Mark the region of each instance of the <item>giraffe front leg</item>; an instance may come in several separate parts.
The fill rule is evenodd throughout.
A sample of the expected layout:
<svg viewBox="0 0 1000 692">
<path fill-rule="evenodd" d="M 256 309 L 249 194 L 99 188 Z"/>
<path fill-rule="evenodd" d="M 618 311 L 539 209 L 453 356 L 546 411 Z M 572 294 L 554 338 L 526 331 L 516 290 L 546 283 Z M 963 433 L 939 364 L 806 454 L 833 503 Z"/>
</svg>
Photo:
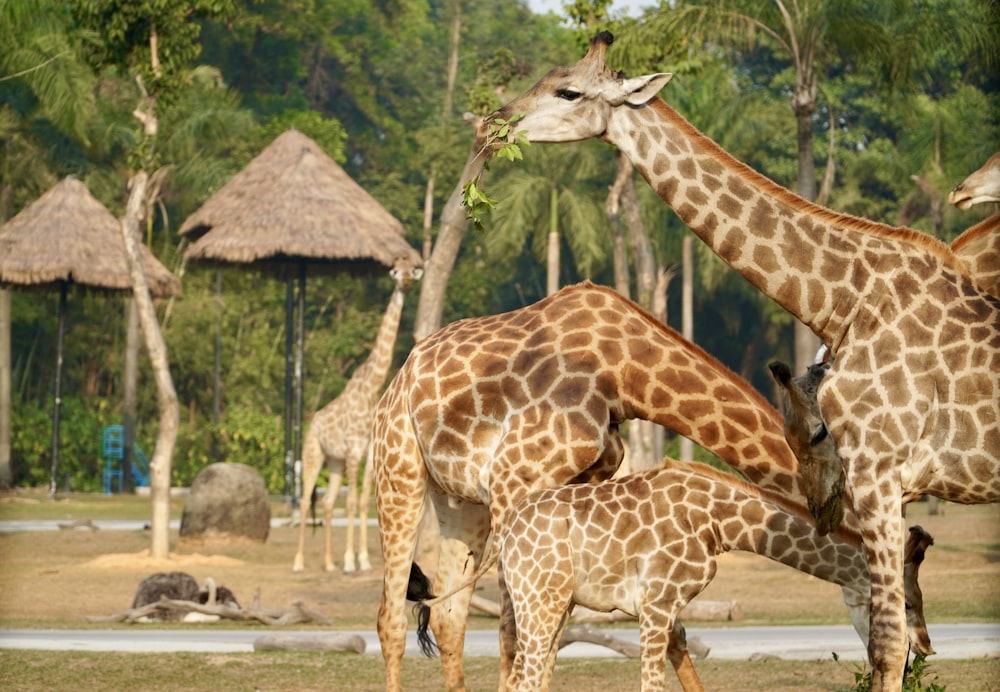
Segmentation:
<svg viewBox="0 0 1000 692">
<path fill-rule="evenodd" d="M 870 637 L 868 649 L 872 670 L 872 691 L 897 691 L 901 688 L 908 651 L 904 586 L 903 555 L 905 528 L 900 497 L 883 498 L 879 511 L 862 517 L 864 543 L 867 552 L 872 590 Z"/>
<path fill-rule="evenodd" d="M 345 474 L 346 482 L 346 530 L 343 573 L 352 573 L 357 571 L 354 536 L 355 532 L 355 521 L 358 511 L 358 499 L 357 476 L 360 461 L 360 457 L 353 457 L 347 461 Z"/>
<path fill-rule="evenodd" d="M 368 526 L 368 509 L 370 504 L 371 490 L 371 466 L 370 457 L 365 460 L 358 515 L 359 519 L 357 554 L 357 566 L 360 571 L 370 571 L 372 567 L 369 556 L 367 532 Z"/>
<path fill-rule="evenodd" d="M 327 490 L 323 498 L 324 512 L 324 553 L 323 562 L 325 572 L 335 572 L 336 568 L 332 556 L 332 523 L 334 506 L 339 495 L 340 487 L 344 473 L 344 466 L 341 460 L 331 465 Z"/>
<path fill-rule="evenodd" d="M 675 620 L 672 614 L 662 611 L 652 602 L 641 603 L 639 612 L 641 687 L 642 692 L 660 692 L 666 690 L 666 664 L 670 639 Z"/>
</svg>

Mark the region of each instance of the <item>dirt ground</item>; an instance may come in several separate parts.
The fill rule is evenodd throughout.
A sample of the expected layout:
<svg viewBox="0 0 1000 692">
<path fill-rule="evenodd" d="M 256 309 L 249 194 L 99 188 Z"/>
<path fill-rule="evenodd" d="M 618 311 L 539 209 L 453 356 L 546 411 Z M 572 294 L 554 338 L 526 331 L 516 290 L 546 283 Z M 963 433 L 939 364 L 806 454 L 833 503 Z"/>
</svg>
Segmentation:
<svg viewBox="0 0 1000 692">
<path fill-rule="evenodd" d="M 332 625 L 298 625 L 297 630 L 374 629 L 380 593 L 382 564 L 375 530 L 368 532 L 374 570 L 356 575 L 321 571 L 322 528 L 308 534 L 305 572 L 294 575 L 291 570 L 298 528 L 283 526 L 273 529 L 266 544 L 184 546 L 172 532 L 170 559 L 156 561 L 149 556 L 149 531 L 74 530 L 0 533 L 0 627 L 57 628 L 109 627 L 85 621 L 86 616 L 108 616 L 129 609 L 137 584 L 154 571 L 184 570 L 200 581 L 210 576 L 233 590 L 242 604 L 282 609 L 299 600 L 330 617 Z M 212 655 L 198 654 L 97 654 L 82 652 L 0 651 L 0 688 L 14 690 L 78 689 L 81 678 L 91 681 L 96 689 L 289 689 L 288 680 L 301 690 L 336 688 L 363 691 L 385 689 L 382 665 L 367 657 L 306 655 L 297 652 Z M 927 516 L 926 504 L 910 505 L 909 523 L 919 523 L 936 538 L 920 574 L 929 622 L 1000 622 L 1000 505 L 972 507 L 947 505 L 942 516 Z M 848 624 L 839 588 L 757 556 L 732 553 L 721 556 L 718 575 L 700 599 L 735 601 L 742 619 L 732 623 L 686 621 L 687 626 L 806 624 Z M 851 688 L 857 662 L 764 660 L 749 662 L 708 659 L 695 661 L 705 689 L 837 692 Z M 567 659 L 558 663 L 553 689 L 616 692 L 635 689 L 639 662 L 632 659 Z M 934 677 L 949 690 L 996 689 L 1000 676 L 1000 660 L 932 661 Z M 440 661 L 407 656 L 403 671 L 408 690 L 441 690 Z M 496 689 L 496 659 L 470 658 L 464 661 L 469 689 Z M 29 517 L 64 520 L 106 519 L 88 508 L 64 512 L 65 504 L 32 505 Z M 0 519 L 24 518 L 24 504 L 46 501 L 3 494 L 0 498 Z M 496 629 L 496 618 L 474 612 L 469 627 Z M 486 598 L 496 600 L 495 580 L 486 578 L 477 591 Z M 343 530 L 334 530 L 334 556 L 339 565 L 343 548 Z M 156 684 L 136 687 L 135 666 L 141 667 Z M 221 626 L 276 631 L 260 623 L 240 622 Z M 177 625 L 118 625 L 113 627 L 173 627 Z"/>
<path fill-rule="evenodd" d="M 25 533 L 0 533 L 0 626 L 80 627 L 86 615 L 110 615 L 129 608 L 137 583 L 154 571 L 186 570 L 200 581 L 209 576 L 233 590 L 244 606 L 255 601 L 268 608 L 285 608 L 298 599 L 330 617 L 338 629 L 374 628 L 381 586 L 381 562 L 376 530 L 369 531 L 369 543 L 374 570 L 358 574 L 326 573 L 321 569 L 322 529 L 311 530 L 307 536 L 306 571 L 297 575 L 290 571 L 298 529 L 287 526 L 274 528 L 266 544 L 187 546 L 178 543 L 176 531 L 172 535 L 173 552 L 168 560 L 154 560 L 148 555 L 149 535 L 144 531 L 94 531 L 82 529 Z M 942 516 L 928 516 L 925 503 L 910 505 L 908 523 L 919 523 L 936 538 L 920 574 L 929 622 L 1000 621 L 1000 506 L 946 506 Z M 742 624 L 831 624 L 848 622 L 838 587 L 757 556 L 735 552 L 721 556 L 718 576 L 699 599 L 737 602 Z M 489 599 L 496 599 L 495 581 L 483 579 L 477 592 Z M 470 620 L 470 627 L 495 628 L 495 619 L 479 614 Z M 343 530 L 334 530 L 334 557 L 339 566 L 342 552 Z M 92 517 L 53 517 L 61 519 L 84 519 Z M 7 516 L 0 503 L 0 518 Z"/>
</svg>

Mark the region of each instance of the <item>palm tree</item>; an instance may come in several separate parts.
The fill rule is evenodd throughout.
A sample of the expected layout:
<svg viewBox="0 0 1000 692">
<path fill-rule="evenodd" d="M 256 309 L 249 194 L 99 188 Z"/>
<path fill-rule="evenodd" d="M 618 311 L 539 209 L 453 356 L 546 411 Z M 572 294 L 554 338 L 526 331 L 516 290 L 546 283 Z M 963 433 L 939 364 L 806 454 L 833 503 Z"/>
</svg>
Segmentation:
<svg viewBox="0 0 1000 692">
<path fill-rule="evenodd" d="M 486 248 L 495 256 L 515 256 L 528 242 L 539 259 L 545 259 L 547 268 L 546 292 L 550 295 L 559 289 L 560 247 L 564 236 L 578 269 L 583 276 L 590 276 L 605 260 L 608 250 L 606 218 L 598 198 L 589 193 L 600 171 L 610 169 L 605 156 L 590 142 L 566 148 L 531 147 L 526 150 L 524 163 L 518 166 L 515 174 L 507 175 L 497 181 L 494 190 L 499 203 L 487 230 Z"/>
<path fill-rule="evenodd" d="M 0 224 L 9 219 L 17 209 L 50 188 L 61 176 L 59 156 L 53 151 L 62 151 L 75 140 L 86 142 L 85 128 L 95 108 L 93 92 L 94 76 L 87 65 L 78 58 L 78 42 L 88 34 L 69 32 L 68 27 L 70 18 L 64 7 L 36 0 L 0 3 L 0 104 L 0 144 L 4 152 L 0 169 Z M 11 313 L 9 289 L 0 289 L 0 487 L 9 486 L 12 481 L 10 462 L 11 444 Z M 55 137 L 69 142 L 56 142 Z"/>
</svg>

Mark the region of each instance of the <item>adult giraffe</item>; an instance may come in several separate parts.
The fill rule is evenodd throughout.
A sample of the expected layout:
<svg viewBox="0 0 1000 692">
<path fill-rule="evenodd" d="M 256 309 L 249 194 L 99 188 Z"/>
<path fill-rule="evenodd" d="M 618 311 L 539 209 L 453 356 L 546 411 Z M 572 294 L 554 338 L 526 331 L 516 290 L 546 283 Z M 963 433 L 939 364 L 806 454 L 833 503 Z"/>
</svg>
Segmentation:
<svg viewBox="0 0 1000 692">
<path fill-rule="evenodd" d="M 678 216 L 731 267 L 809 326 L 829 345 L 836 359 L 818 394 L 824 417 L 838 447 L 862 526 L 873 581 L 870 650 L 874 690 L 900 689 L 906 655 L 903 585 L 904 501 L 924 493 L 963 503 L 1000 501 L 1000 303 L 976 285 L 951 250 L 932 237 L 906 229 L 898 229 L 833 212 L 802 199 L 732 158 L 656 96 L 672 75 L 660 73 L 628 79 L 606 67 L 604 54 L 614 37 L 604 31 L 593 40 L 586 56 L 574 66 L 554 68 L 532 87 L 483 122 L 520 115 L 513 128 L 535 142 L 568 142 L 597 137 L 621 149 Z"/>
<path fill-rule="evenodd" d="M 312 494 L 324 464 L 329 470 L 327 491 L 324 497 L 324 570 L 331 572 L 335 570 L 332 554 L 332 515 L 342 481 L 346 480 L 347 489 L 346 506 L 347 521 L 344 566 L 344 573 L 371 569 L 367 545 L 367 516 L 370 482 L 370 463 L 366 465 L 359 513 L 357 478 L 361 459 L 368 452 L 372 414 L 391 364 L 405 296 L 415 282 L 421 278 L 423 270 L 407 259 L 399 258 L 390 271 L 394 288 L 369 355 L 355 370 L 352 376 L 338 396 L 314 414 L 304 441 L 302 474 L 303 482 L 297 552 L 293 564 L 293 572 L 303 572 L 307 517 L 312 503 Z M 355 546 L 354 518 L 359 517 L 359 540 Z"/>
<path fill-rule="evenodd" d="M 658 422 L 710 450 L 754 482 L 806 503 L 797 462 L 783 435 L 781 416 L 756 390 L 702 350 L 610 288 L 583 283 L 513 312 L 458 321 L 419 341 L 375 408 L 371 457 L 385 571 L 378 625 L 388 689 L 398 690 L 407 622 L 405 599 L 421 510 L 428 494 L 434 503 L 442 534 L 434 594 L 444 594 L 466 581 L 482 558 L 493 516 L 501 531 L 503 514 L 531 491 L 576 480 L 607 477 L 617 468 L 623 452 L 617 424 L 633 417 Z M 431 620 L 449 690 L 465 689 L 462 664 L 465 624 L 472 591 L 471 586 L 432 610 Z M 861 602 L 844 591 L 851 617 L 863 640 L 868 636 L 868 598 Z M 835 505 L 826 512 L 832 517 L 838 513 Z M 847 523 L 858 526 L 849 512 Z"/>
</svg>

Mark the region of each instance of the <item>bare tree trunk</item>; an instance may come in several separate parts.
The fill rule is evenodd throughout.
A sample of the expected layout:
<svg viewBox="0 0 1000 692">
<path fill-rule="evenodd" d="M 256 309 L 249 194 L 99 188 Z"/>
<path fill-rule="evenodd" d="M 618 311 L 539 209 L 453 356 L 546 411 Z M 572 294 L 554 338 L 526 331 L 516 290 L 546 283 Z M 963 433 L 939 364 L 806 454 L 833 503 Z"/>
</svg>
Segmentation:
<svg viewBox="0 0 1000 692">
<path fill-rule="evenodd" d="M 635 273 L 637 293 L 636 300 L 646 310 L 652 310 L 653 294 L 656 283 L 656 267 L 651 244 L 641 213 L 630 164 L 629 172 L 621 189 L 621 205 L 626 220 Z M 629 462 L 631 471 L 643 470 L 658 465 L 660 459 L 654 454 L 655 424 L 645 420 L 634 420 L 629 425 L 630 458 Z"/>
<path fill-rule="evenodd" d="M 620 203 L 621 191 L 631 174 L 632 168 L 630 161 L 620 151 L 615 154 L 616 168 L 615 180 L 610 188 L 605 207 L 606 214 L 609 220 L 612 243 L 614 280 L 616 290 L 626 298 L 630 298 L 630 285 L 624 229 L 620 213 Z"/>
<path fill-rule="evenodd" d="M 485 154 L 476 147 L 470 155 L 460 178 L 441 214 L 440 229 L 434 246 L 424 268 L 424 275 L 420 282 L 420 292 L 414 329 L 415 341 L 423 339 L 441 326 L 445 293 L 468 223 L 462 203 L 463 189 L 466 182 L 476 177 L 484 170 Z"/>
<path fill-rule="evenodd" d="M 816 199 L 815 165 L 813 155 L 812 115 L 815 111 L 815 84 L 811 88 L 811 100 L 807 100 L 810 86 L 805 85 L 796 88 L 796 99 L 792 106 L 796 114 L 798 153 L 798 194 L 811 202 Z M 794 328 L 794 357 L 797 372 L 804 372 L 813 361 L 822 343 L 809 327 L 796 318 L 793 322 Z"/>
<path fill-rule="evenodd" d="M 693 241 L 690 233 L 685 233 L 682 242 L 682 336 L 692 343 L 694 339 L 693 328 L 693 288 L 694 282 Z M 680 461 L 693 461 L 693 442 L 685 437 L 681 437 L 679 453 Z"/>
<path fill-rule="evenodd" d="M 547 295 L 552 295 L 559 290 L 560 255 L 560 240 L 558 224 L 558 188 L 553 186 L 550 192 L 550 208 L 549 231 L 547 239 Z"/>
<path fill-rule="evenodd" d="M 10 288 L 0 288 L 0 489 L 6 489 L 11 487 L 13 482 L 11 464 L 11 415 L 12 409 L 11 386 L 12 371 L 11 348 L 11 309 Z"/>
<path fill-rule="evenodd" d="M 139 171 L 130 182 L 131 190 L 121 228 L 130 270 L 134 296 L 157 388 L 157 398 L 160 415 L 159 435 L 150 465 L 151 507 L 151 556 L 155 559 L 165 559 L 169 552 L 169 500 L 172 458 L 179 424 L 179 406 L 170 373 L 166 347 L 158 324 L 140 258 L 136 240 L 148 178 L 145 171 Z"/>
<path fill-rule="evenodd" d="M 123 412 L 123 435 L 122 480 L 121 488 L 130 494 L 134 489 L 134 481 L 131 471 L 131 467 L 134 456 L 136 429 L 138 362 L 139 341 L 138 336 L 139 325 L 138 312 L 135 299 L 131 295 L 127 301 L 127 323 L 124 371 Z"/>
</svg>

